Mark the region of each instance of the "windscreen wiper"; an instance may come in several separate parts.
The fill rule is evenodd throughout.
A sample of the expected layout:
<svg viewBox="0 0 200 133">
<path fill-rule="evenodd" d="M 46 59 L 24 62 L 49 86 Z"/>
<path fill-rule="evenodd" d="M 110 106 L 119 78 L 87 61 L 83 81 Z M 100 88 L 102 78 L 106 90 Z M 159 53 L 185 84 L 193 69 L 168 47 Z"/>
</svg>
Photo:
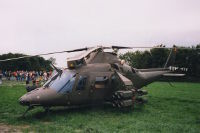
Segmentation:
<svg viewBox="0 0 200 133">
<path fill-rule="evenodd" d="M 63 71 L 55 66 L 51 63 L 50 65 L 55 69 L 60 76 L 61 76 Z"/>
</svg>

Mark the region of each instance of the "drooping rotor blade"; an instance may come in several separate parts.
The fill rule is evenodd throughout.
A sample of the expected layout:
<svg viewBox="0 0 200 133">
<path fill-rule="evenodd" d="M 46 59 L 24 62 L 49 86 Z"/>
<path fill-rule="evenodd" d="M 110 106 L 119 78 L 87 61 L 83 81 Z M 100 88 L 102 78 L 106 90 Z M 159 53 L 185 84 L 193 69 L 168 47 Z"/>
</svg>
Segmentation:
<svg viewBox="0 0 200 133">
<path fill-rule="evenodd" d="M 120 46 L 111 46 L 112 49 L 132 49 L 132 47 L 128 47 Z"/>
<path fill-rule="evenodd" d="M 13 60 L 17 60 L 20 59 L 33 57 L 38 56 L 49 55 L 61 53 L 66 53 L 75 52 L 82 51 L 90 49 L 86 47 L 86 48 L 75 49 L 73 50 L 63 51 L 59 51 L 47 53 L 45 53 L 34 55 L 28 55 L 19 57 L 6 59 L 2 60 L 0 60 L 0 62 L 4 62 Z"/>
<path fill-rule="evenodd" d="M 150 47 L 144 46 L 145 47 L 141 46 L 128 47 L 122 46 L 112 46 L 108 47 L 102 47 L 105 49 L 129 49 L 140 48 L 144 49 L 142 48 L 146 49 L 153 48 L 171 48 L 169 47 L 156 47 L 158 46 L 154 47 Z"/>
<path fill-rule="evenodd" d="M 84 48 L 77 49 L 66 51 L 66 52 L 70 53 L 71 52 L 75 52 L 82 51 L 90 49 L 86 47 Z"/>
<path fill-rule="evenodd" d="M 122 73 L 117 72 L 116 73 L 119 77 L 121 81 L 122 81 L 125 86 L 128 86 L 133 85 L 132 81 L 126 77 L 121 74 Z"/>
</svg>

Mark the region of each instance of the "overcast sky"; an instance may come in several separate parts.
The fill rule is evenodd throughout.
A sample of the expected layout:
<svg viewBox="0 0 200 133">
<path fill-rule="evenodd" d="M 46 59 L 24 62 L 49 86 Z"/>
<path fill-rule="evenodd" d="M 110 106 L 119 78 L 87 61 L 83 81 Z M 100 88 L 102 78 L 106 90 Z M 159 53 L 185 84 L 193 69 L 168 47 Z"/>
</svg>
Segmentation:
<svg viewBox="0 0 200 133">
<path fill-rule="evenodd" d="M 56 51 L 69 50 L 86 46 L 105 45 L 142 46 L 152 46 L 161 43 L 171 47 L 174 44 L 188 46 L 200 43 L 200 0 L 70 0 L 72 1 L 64 0 L 0 0 L 0 54 L 11 52 L 18 52 L 28 54 L 35 54 Z M 70 54 L 59 54 L 55 56 L 58 66 L 66 66 L 66 59 Z"/>
</svg>

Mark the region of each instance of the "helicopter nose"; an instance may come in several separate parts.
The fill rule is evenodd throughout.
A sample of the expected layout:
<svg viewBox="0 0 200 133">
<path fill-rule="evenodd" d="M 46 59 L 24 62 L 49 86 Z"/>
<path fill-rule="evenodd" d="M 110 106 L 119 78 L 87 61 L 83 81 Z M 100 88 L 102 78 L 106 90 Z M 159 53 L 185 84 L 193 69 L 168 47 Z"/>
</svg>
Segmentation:
<svg viewBox="0 0 200 133">
<path fill-rule="evenodd" d="M 25 106 L 36 105 L 51 105 L 49 104 L 53 105 L 58 103 L 59 104 L 63 102 L 65 102 L 65 100 L 61 100 L 59 99 L 64 99 L 65 97 L 63 98 L 64 95 L 58 93 L 54 90 L 49 88 L 38 88 L 32 91 L 27 93 L 20 98 L 19 101 L 20 104 Z M 61 102 L 58 102 L 59 101 Z"/>
<path fill-rule="evenodd" d="M 27 96 L 23 96 L 19 99 L 19 103 L 24 106 L 29 106 L 30 105 L 30 101 L 25 97 Z"/>
</svg>

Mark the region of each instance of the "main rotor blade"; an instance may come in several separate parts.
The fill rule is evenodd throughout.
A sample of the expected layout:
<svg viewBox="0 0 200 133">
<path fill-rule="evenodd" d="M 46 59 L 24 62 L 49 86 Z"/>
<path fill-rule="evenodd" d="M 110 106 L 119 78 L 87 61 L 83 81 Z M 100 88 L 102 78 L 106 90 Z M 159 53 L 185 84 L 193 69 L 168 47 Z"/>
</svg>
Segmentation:
<svg viewBox="0 0 200 133">
<path fill-rule="evenodd" d="M 4 62 L 13 60 L 17 60 L 20 59 L 33 57 L 38 56 L 49 55 L 61 53 L 68 53 L 82 51 L 90 49 L 86 47 L 86 48 L 75 49 L 73 50 L 63 51 L 59 51 L 47 53 L 45 53 L 34 55 L 28 55 L 19 57 L 6 59 L 2 60 L 0 60 L 0 62 Z"/>
<path fill-rule="evenodd" d="M 112 49 L 132 49 L 132 47 L 128 47 L 120 46 L 111 46 Z"/>
<path fill-rule="evenodd" d="M 191 47 L 193 48 L 187 47 L 180 47 L 176 46 L 172 47 L 166 47 L 161 45 L 161 46 L 150 47 L 148 46 L 136 46 L 132 47 L 118 46 L 104 47 L 106 49 L 110 48 L 115 49 L 133 49 L 137 48 L 144 49 L 150 49 L 154 48 L 159 49 L 172 49 L 176 47 L 176 48 L 181 49 L 200 49 L 200 48 L 195 48 Z"/>
</svg>

